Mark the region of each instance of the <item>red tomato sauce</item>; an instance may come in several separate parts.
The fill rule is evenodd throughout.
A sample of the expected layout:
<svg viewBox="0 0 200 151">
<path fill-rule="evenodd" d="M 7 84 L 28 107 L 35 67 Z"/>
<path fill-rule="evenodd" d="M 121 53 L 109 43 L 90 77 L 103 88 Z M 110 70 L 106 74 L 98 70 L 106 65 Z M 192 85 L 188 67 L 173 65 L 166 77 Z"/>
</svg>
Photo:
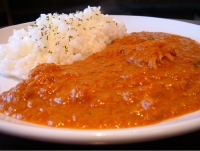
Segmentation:
<svg viewBox="0 0 200 151">
<path fill-rule="evenodd" d="M 200 44 L 188 38 L 164 33 L 154 32 L 141 32 L 137 33 L 132 33 L 120 39 L 117 39 L 103 50 L 94 54 L 82 61 L 79 61 L 69 65 L 41 64 L 31 71 L 28 79 L 21 82 L 15 87 L 0 95 L 0 112 L 18 119 L 29 122 L 48 126 L 57 127 L 79 129 L 97 129 L 126 128 L 150 125 L 189 113 L 200 110 Z"/>
</svg>

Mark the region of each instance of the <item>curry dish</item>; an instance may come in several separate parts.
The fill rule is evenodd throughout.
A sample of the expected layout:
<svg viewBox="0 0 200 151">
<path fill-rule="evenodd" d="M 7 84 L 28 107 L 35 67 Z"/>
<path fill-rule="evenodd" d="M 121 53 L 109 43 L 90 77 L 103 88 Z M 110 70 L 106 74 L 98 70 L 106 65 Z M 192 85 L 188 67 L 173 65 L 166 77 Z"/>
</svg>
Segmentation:
<svg viewBox="0 0 200 151">
<path fill-rule="evenodd" d="M 31 71 L 28 79 L 21 82 L 15 87 L 0 95 L 0 112 L 15 118 L 25 121 L 33 123 L 55 127 L 61 127 L 79 129 L 98 129 L 125 128 L 149 125 L 153 124 L 189 113 L 200 110 L 200 44 L 188 38 L 170 34 L 157 32 L 140 32 L 138 33 L 132 33 L 116 40 L 100 52 L 94 54 L 82 61 L 78 61 L 70 65 L 41 64 Z"/>
</svg>

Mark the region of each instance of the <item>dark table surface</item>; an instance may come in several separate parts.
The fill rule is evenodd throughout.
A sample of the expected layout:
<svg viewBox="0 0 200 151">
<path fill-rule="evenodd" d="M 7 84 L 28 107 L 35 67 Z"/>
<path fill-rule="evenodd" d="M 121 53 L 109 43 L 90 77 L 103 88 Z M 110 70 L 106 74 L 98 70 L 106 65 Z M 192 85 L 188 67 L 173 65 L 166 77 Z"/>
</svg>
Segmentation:
<svg viewBox="0 0 200 151">
<path fill-rule="evenodd" d="M 13 136 L 0 132 L 0 148 L 1 150 L 12 149 L 48 149 L 48 150 L 52 149 L 71 149 L 69 150 L 75 149 L 79 150 L 80 149 L 102 149 L 100 150 L 109 149 L 115 149 L 113 150 L 122 149 L 164 149 L 180 149 L 184 150 L 191 149 L 196 149 L 200 150 L 200 127 L 199 130 L 194 131 L 189 133 L 173 137 L 162 139 L 152 141 L 137 143 L 120 144 L 108 145 L 82 145 L 62 144 L 45 142 L 33 140 L 22 138 L 15 136 Z M 200 21 L 190 20 L 180 20 L 183 21 L 188 22 L 200 25 Z"/>
</svg>

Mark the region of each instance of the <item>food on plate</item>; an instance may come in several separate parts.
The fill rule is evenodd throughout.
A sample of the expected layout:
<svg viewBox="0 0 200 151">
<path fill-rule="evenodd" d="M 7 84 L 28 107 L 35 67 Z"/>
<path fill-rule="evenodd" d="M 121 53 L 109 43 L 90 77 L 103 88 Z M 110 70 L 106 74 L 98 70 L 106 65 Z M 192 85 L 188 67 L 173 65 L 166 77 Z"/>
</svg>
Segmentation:
<svg viewBox="0 0 200 151">
<path fill-rule="evenodd" d="M 45 63 L 38 66 L 30 72 L 28 79 L 24 80 L 14 87 L 0 95 L 0 112 L 6 115 L 28 122 L 54 127 L 60 127 L 78 129 L 97 129 L 126 128 L 142 126 L 153 124 L 189 113 L 200 110 L 200 69 L 199 65 L 200 59 L 200 44 L 191 39 L 185 37 L 159 32 L 134 32 L 121 38 L 117 38 L 102 51 L 94 53 L 87 58 L 69 65 L 57 65 L 53 63 L 49 64 Z"/>
<path fill-rule="evenodd" d="M 102 14 L 99 7 L 87 7 L 84 11 L 80 11 L 75 13 L 67 14 L 42 14 L 32 25 L 28 26 L 28 32 L 23 29 L 19 30 L 14 30 L 13 35 L 9 39 L 7 44 L 0 44 L 0 74 L 18 77 L 18 78 L 23 79 L 27 79 L 29 71 L 38 65 L 42 63 L 69 64 L 73 63 L 75 61 L 83 59 L 95 52 L 97 52 L 105 48 L 106 45 L 111 43 L 115 38 L 123 37 L 126 33 L 126 29 L 125 25 L 121 22 L 116 21 L 112 16 Z"/>
</svg>

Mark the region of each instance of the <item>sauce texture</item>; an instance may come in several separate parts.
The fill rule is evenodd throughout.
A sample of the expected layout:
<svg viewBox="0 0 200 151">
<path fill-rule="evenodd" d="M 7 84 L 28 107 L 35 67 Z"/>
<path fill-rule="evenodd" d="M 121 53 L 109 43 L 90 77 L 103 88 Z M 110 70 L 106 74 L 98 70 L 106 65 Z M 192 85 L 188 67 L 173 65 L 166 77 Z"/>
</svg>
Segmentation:
<svg viewBox="0 0 200 151">
<path fill-rule="evenodd" d="M 117 39 L 100 52 L 94 54 L 82 61 L 75 62 L 71 65 L 41 64 L 31 71 L 28 79 L 23 81 L 16 86 L 5 92 L 0 95 L 0 112 L 9 116 L 25 121 L 38 124 L 55 127 L 61 127 L 79 129 L 95 129 L 128 128 L 153 124 L 199 110 L 200 110 L 200 44 L 188 38 L 159 32 L 140 32 L 138 33 L 132 33 L 120 39 Z"/>
</svg>

